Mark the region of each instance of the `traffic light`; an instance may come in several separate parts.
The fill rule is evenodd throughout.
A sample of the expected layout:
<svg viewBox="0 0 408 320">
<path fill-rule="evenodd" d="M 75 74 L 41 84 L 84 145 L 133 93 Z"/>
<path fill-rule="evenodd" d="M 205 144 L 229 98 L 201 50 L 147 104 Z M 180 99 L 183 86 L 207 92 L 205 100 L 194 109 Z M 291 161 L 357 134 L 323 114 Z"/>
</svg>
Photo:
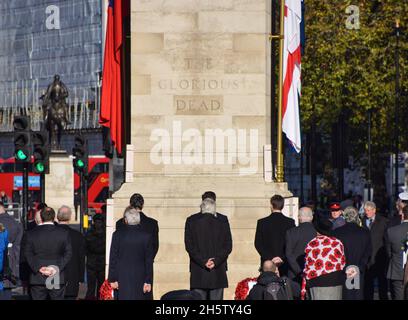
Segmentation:
<svg viewBox="0 0 408 320">
<path fill-rule="evenodd" d="M 30 163 L 31 161 L 32 150 L 31 145 L 30 118 L 26 116 L 15 116 L 13 121 L 14 135 L 14 144 L 15 150 L 14 152 L 16 163 Z"/>
<path fill-rule="evenodd" d="M 33 132 L 33 141 L 34 149 L 33 154 L 34 160 L 33 171 L 38 174 L 42 174 L 49 173 L 49 150 L 48 135 L 47 131 Z"/>
<path fill-rule="evenodd" d="M 88 169 L 88 156 L 87 143 L 86 139 L 81 136 L 75 136 L 75 145 L 73 149 L 72 150 L 73 158 L 74 156 L 73 163 L 74 169 L 78 172 L 87 175 Z"/>
</svg>

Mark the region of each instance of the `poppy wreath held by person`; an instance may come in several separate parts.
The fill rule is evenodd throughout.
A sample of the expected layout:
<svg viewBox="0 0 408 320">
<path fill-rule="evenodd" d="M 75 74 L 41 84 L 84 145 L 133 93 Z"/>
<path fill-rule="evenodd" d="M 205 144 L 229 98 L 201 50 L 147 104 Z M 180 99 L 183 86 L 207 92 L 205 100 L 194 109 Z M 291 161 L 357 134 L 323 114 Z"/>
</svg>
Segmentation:
<svg viewBox="0 0 408 320">
<path fill-rule="evenodd" d="M 99 294 L 100 300 L 112 300 L 114 299 L 113 290 L 108 280 L 105 280 L 100 289 Z"/>
<path fill-rule="evenodd" d="M 250 285 L 251 283 L 255 284 L 257 282 L 257 278 L 247 278 L 238 283 L 238 284 L 235 291 L 235 300 L 245 300 L 247 297 L 250 290 Z"/>
</svg>

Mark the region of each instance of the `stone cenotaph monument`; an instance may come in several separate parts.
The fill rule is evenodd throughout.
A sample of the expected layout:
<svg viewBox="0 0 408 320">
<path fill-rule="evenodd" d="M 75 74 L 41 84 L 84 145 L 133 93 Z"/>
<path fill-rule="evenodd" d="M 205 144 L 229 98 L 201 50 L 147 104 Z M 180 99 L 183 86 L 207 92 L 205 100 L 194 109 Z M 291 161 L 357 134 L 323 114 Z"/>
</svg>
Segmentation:
<svg viewBox="0 0 408 320">
<path fill-rule="evenodd" d="M 228 261 L 229 288 L 225 292 L 224 299 L 233 299 L 236 285 L 242 278 L 258 276 L 259 258 L 254 246 L 256 220 L 270 214 L 269 198 L 275 194 L 287 197 L 285 211 L 288 216 L 295 216 L 297 201 L 288 190 L 286 183 L 272 183 L 266 176 L 270 155 L 264 151 L 271 142 L 270 59 L 271 0 L 131 0 L 131 7 L 131 126 L 132 144 L 127 146 L 126 181 L 107 203 L 107 265 L 109 261 L 110 240 L 117 220 L 121 218 L 132 194 L 141 193 L 145 199 L 144 214 L 159 220 L 159 251 L 154 263 L 154 295 L 157 300 L 166 291 L 189 288 L 189 258 L 184 246 L 184 224 L 187 217 L 198 212 L 202 193 L 213 190 L 217 195 L 217 211 L 228 216 L 233 236 L 233 250 Z"/>
</svg>

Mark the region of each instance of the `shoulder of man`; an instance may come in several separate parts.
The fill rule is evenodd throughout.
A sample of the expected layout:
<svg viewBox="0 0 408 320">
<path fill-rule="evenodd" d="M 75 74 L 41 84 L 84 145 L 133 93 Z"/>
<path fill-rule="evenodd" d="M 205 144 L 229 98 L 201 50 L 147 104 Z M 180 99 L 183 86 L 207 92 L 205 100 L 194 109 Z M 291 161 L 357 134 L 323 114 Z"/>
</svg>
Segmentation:
<svg viewBox="0 0 408 320">
<path fill-rule="evenodd" d="M 229 221 L 227 216 L 223 214 L 217 212 L 217 215 L 218 221 L 226 223 L 230 222 Z"/>
<path fill-rule="evenodd" d="M 202 216 L 200 212 L 198 213 L 193 214 L 188 217 L 187 216 L 186 222 L 190 222 L 195 221 L 201 218 Z"/>
<path fill-rule="evenodd" d="M 146 222 L 154 224 L 158 224 L 158 221 L 157 220 L 146 215 L 146 214 L 142 212 L 141 215 L 141 219 L 145 221 Z"/>
</svg>

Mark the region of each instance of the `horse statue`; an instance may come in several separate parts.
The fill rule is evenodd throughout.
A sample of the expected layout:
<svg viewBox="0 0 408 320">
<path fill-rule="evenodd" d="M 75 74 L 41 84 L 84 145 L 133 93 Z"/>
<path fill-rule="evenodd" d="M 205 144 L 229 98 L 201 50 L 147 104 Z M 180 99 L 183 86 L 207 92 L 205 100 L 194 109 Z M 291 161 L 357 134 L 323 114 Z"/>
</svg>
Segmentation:
<svg viewBox="0 0 408 320">
<path fill-rule="evenodd" d="M 68 91 L 64 83 L 60 79 L 59 75 L 55 75 L 52 83 L 48 86 L 47 90 L 40 98 L 43 102 L 42 106 L 43 110 L 43 115 L 45 126 L 49 134 L 49 139 L 52 149 L 56 149 L 59 150 L 62 136 L 62 131 L 67 128 L 70 123 L 67 114 L 68 106 L 65 99 L 68 97 Z"/>
</svg>

